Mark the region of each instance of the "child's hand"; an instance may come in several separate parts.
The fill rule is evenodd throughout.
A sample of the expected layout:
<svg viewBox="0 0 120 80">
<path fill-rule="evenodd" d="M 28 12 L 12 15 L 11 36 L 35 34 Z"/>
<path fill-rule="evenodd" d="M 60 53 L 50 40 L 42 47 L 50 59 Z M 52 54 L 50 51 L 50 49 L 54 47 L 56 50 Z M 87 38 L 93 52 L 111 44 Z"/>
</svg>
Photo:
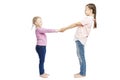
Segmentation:
<svg viewBox="0 0 120 80">
<path fill-rule="evenodd" d="M 65 30 L 65 28 L 61 28 L 60 30 L 59 28 L 59 32 L 64 32 Z"/>
</svg>

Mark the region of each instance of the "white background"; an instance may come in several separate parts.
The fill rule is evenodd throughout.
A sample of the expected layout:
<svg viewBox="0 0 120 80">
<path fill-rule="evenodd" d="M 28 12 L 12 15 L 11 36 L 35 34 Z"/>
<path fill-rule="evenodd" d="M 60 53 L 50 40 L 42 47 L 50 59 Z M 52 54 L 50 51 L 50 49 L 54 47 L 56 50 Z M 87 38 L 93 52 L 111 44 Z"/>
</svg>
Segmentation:
<svg viewBox="0 0 120 80">
<path fill-rule="evenodd" d="M 83 18 L 84 14 L 84 8 L 87 3 L 91 2 L 96 4 L 97 10 L 97 22 L 98 28 L 94 30 L 92 30 L 89 37 L 85 47 L 85 53 L 87 65 L 87 76 L 80 80 L 118 80 L 120 79 L 119 75 L 120 69 L 120 58 L 119 56 L 120 52 L 119 48 L 120 42 L 119 33 L 120 35 L 119 26 L 120 28 L 119 20 L 120 16 L 118 0 L 103 0 L 105 1 L 97 0 L 18 0 L 1 0 L 0 3 L 0 80 L 42 80 L 39 76 L 38 67 L 38 56 L 35 50 L 36 39 L 35 36 L 35 31 L 34 33 L 35 28 L 32 28 L 32 18 L 35 16 L 41 16 L 43 21 L 43 27 L 45 28 L 58 29 L 62 27 L 65 27 L 72 23 L 77 22 Z M 76 53 L 76 48 L 75 43 L 73 39 L 74 35 L 76 29 L 72 29 L 62 33 L 47 33 L 48 41 L 45 66 L 45 68 L 46 72 L 50 74 L 50 76 L 47 80 L 76 80 L 73 78 L 73 74 L 79 72 L 79 64 Z"/>
</svg>

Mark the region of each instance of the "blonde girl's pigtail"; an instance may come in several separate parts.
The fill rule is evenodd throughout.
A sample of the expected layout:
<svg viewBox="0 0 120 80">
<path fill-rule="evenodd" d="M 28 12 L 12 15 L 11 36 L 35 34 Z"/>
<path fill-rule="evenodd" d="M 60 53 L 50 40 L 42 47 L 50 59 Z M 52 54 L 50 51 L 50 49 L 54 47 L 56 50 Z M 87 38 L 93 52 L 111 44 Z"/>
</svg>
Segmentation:
<svg viewBox="0 0 120 80">
<path fill-rule="evenodd" d="M 32 30 L 34 26 L 34 25 L 33 23 L 31 29 Z"/>
<path fill-rule="evenodd" d="M 37 17 L 34 17 L 32 20 L 32 24 L 31 31 L 35 25 L 35 20 L 36 22 Z"/>
</svg>

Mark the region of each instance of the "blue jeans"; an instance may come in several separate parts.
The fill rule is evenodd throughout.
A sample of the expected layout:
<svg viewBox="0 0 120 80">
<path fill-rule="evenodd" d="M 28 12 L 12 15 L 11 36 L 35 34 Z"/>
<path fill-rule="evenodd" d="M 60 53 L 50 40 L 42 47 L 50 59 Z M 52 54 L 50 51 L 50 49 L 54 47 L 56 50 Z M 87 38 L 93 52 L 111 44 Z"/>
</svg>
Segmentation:
<svg viewBox="0 0 120 80">
<path fill-rule="evenodd" d="M 46 50 L 46 46 L 42 46 L 36 45 L 36 50 L 38 54 L 39 58 L 39 71 L 40 75 L 44 74 L 44 66 L 45 58 Z"/>
<path fill-rule="evenodd" d="M 85 76 L 86 76 L 86 63 L 84 51 L 84 45 L 78 40 L 76 41 L 74 42 L 76 42 L 77 54 L 79 60 L 80 66 L 80 75 Z"/>
</svg>

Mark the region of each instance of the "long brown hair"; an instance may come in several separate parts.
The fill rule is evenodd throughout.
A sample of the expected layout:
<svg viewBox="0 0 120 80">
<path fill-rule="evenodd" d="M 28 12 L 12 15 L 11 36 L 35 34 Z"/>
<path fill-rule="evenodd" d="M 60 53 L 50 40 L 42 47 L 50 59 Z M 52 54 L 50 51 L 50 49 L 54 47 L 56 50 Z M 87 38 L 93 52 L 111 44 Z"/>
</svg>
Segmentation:
<svg viewBox="0 0 120 80">
<path fill-rule="evenodd" d="M 96 8 L 95 4 L 91 3 L 90 3 L 85 6 L 88 6 L 88 8 L 92 9 L 92 13 L 94 14 L 94 28 L 97 28 L 96 15 Z"/>
</svg>

